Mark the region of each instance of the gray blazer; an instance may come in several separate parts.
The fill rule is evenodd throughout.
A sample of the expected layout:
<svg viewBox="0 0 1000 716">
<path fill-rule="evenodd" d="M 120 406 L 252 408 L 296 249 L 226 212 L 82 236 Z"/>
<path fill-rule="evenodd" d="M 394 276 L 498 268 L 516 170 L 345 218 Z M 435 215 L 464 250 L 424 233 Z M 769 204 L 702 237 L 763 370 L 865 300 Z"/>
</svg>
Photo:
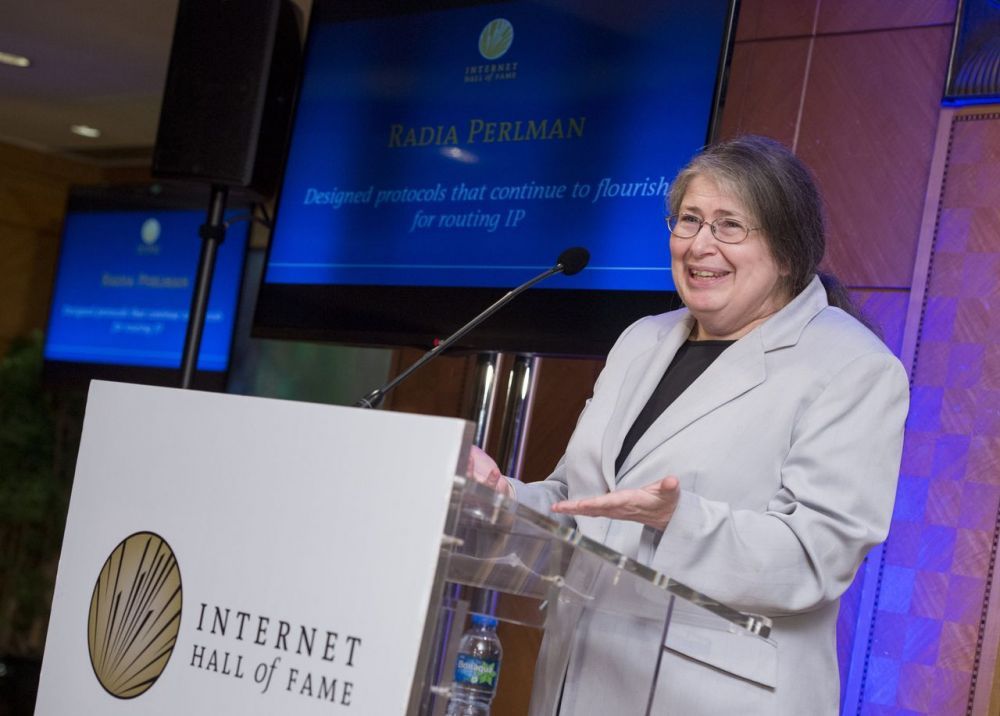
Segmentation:
<svg viewBox="0 0 1000 716">
<path fill-rule="evenodd" d="M 816 278 L 794 301 L 727 349 L 651 426 L 627 457 L 616 485 L 613 465 L 626 434 L 694 323 L 686 309 L 644 318 L 628 328 L 614 346 L 557 468 L 544 482 L 514 485 L 518 500 L 546 514 L 552 502 L 642 486 L 668 475 L 678 476 L 682 490 L 678 507 L 664 533 L 630 522 L 580 516 L 575 523 L 584 534 L 734 608 L 774 618 L 771 645 L 720 629 L 688 631 L 681 625 L 669 630 L 656 695 L 657 713 L 705 714 L 836 714 L 840 698 L 835 633 L 839 600 L 868 550 L 886 537 L 891 517 L 908 403 L 908 379 L 901 365 L 881 341 L 847 314 L 828 305 L 824 288 Z M 567 676 L 562 712 L 576 714 L 638 714 L 647 694 L 636 695 L 629 681 L 629 628 L 581 625 Z"/>
</svg>

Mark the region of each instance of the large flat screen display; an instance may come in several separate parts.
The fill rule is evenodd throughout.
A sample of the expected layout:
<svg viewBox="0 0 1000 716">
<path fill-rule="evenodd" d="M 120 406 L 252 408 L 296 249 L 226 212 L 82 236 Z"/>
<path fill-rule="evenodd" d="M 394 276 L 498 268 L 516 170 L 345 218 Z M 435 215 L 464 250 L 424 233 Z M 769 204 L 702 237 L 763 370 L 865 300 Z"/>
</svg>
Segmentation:
<svg viewBox="0 0 1000 716">
<path fill-rule="evenodd" d="M 470 348 L 590 354 L 605 352 L 619 331 L 640 315 L 673 307 L 663 203 L 672 176 L 713 133 L 733 20 L 730 0 L 575 0 L 513 0 L 499 3 L 396 3 L 391 11 L 371 3 L 317 2 L 314 8 L 294 128 L 256 319 L 258 333 L 370 343 L 427 343 L 454 330 L 501 293 L 551 266 L 564 248 L 581 245 L 591 252 L 590 266 L 574 277 L 556 277 L 529 292 L 464 340 Z"/>
<path fill-rule="evenodd" d="M 132 190 L 97 189 L 75 191 L 70 199 L 63 226 L 61 247 L 44 346 L 45 370 L 52 380 L 77 380 L 97 377 L 162 384 L 177 384 L 201 244 L 199 228 L 206 218 L 206 210 L 190 201 Z M 228 227 L 226 238 L 218 250 L 195 381 L 199 387 L 224 388 L 229 361 L 250 221 L 240 221 Z M 229 213 L 247 215 L 246 207 L 234 209 Z"/>
</svg>

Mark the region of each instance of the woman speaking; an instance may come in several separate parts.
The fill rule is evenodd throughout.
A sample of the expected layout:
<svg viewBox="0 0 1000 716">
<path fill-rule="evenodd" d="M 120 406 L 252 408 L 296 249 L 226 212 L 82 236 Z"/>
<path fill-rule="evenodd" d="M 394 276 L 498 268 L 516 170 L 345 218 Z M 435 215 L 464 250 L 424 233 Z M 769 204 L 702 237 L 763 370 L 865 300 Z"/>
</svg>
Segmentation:
<svg viewBox="0 0 1000 716">
<path fill-rule="evenodd" d="M 537 510 L 572 520 L 582 533 L 734 608 L 773 618 L 772 643 L 747 658 L 734 640 L 747 638 L 721 631 L 695 645 L 667 642 L 654 704 L 666 714 L 837 714 L 839 698 L 835 629 L 839 600 L 868 550 L 885 538 L 890 523 L 908 401 L 908 379 L 899 361 L 858 319 L 846 293 L 835 280 L 817 273 L 826 243 L 821 199 L 808 170 L 782 145 L 761 137 L 746 137 L 707 147 L 680 172 L 670 188 L 668 223 L 673 280 L 686 308 L 636 321 L 617 339 L 560 462 L 547 480 L 526 484 L 503 477 L 490 457 L 475 449 L 470 460 L 473 477 Z M 580 635 L 565 678 L 561 714 L 621 714 L 622 695 L 615 690 L 615 673 L 623 673 L 627 634 Z"/>
</svg>

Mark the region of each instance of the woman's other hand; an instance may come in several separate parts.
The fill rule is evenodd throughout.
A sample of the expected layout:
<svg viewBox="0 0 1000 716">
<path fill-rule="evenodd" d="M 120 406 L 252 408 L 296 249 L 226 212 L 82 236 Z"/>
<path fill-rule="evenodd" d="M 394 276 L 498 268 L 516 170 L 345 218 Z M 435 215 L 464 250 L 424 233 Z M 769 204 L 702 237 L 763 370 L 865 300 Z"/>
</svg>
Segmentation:
<svg viewBox="0 0 1000 716">
<path fill-rule="evenodd" d="M 567 500 L 556 503 L 551 508 L 553 512 L 571 515 L 581 515 L 635 521 L 662 531 L 666 528 L 677 506 L 680 495 L 679 483 L 676 477 L 669 476 L 641 488 L 619 490 L 599 496 L 576 500 Z"/>
<path fill-rule="evenodd" d="M 488 454 L 474 444 L 470 451 L 467 468 L 469 476 L 477 482 L 488 487 L 493 490 L 510 498 L 514 498 L 514 491 L 508 479 L 501 472 L 497 464 Z"/>
</svg>

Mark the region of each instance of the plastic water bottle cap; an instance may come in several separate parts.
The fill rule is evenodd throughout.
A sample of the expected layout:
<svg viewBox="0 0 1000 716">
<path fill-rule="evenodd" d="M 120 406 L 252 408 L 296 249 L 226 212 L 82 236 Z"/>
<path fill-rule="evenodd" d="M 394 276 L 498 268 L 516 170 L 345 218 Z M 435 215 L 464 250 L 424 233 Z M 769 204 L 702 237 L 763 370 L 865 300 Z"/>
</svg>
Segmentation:
<svg viewBox="0 0 1000 716">
<path fill-rule="evenodd" d="M 497 625 L 497 620 L 494 616 L 479 614 L 472 614 L 471 621 L 473 626 L 480 627 L 495 628 Z"/>
</svg>

